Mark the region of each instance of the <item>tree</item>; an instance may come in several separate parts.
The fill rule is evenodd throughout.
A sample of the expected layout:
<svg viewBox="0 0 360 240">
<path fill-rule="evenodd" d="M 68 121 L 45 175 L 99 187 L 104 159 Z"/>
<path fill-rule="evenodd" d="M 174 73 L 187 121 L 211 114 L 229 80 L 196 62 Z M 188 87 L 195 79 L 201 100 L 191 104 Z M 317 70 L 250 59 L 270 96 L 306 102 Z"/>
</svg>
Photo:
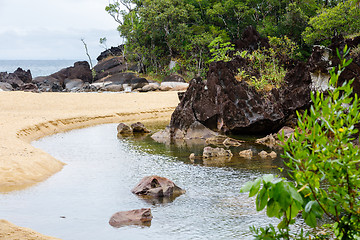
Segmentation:
<svg viewBox="0 0 360 240">
<path fill-rule="evenodd" d="M 341 2 L 332 8 L 325 8 L 319 12 L 316 16 L 310 19 L 309 25 L 302 34 L 304 41 L 308 44 L 312 44 L 324 40 L 329 39 L 334 36 L 341 34 L 345 36 L 351 34 L 360 32 L 360 9 L 356 1 L 352 0 L 346 0 L 348 1 Z"/>
</svg>

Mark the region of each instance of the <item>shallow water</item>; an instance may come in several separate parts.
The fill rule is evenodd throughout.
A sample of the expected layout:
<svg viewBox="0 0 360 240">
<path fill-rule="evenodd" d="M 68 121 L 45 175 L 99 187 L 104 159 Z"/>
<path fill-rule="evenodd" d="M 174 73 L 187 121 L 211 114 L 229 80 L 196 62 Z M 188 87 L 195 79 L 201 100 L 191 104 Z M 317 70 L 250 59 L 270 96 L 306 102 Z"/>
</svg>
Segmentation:
<svg viewBox="0 0 360 240">
<path fill-rule="evenodd" d="M 42 149 L 67 164 L 64 169 L 47 180 L 29 189 L 0 195 L 0 217 L 17 225 L 31 228 L 44 234 L 66 239 L 209 239 L 252 239 L 249 226 L 264 226 L 272 221 L 262 213 L 255 212 L 254 199 L 249 199 L 246 194 L 239 194 L 240 187 L 247 181 L 265 173 L 278 173 L 277 168 L 281 165 L 281 161 L 261 161 L 260 159 L 246 160 L 236 156 L 229 162 L 218 164 L 191 164 L 188 159 L 189 153 L 199 151 L 203 146 L 191 147 L 184 145 L 177 147 L 154 143 L 149 137 L 137 139 L 132 138 L 118 139 L 116 135 L 116 124 L 108 124 L 84 129 L 76 130 L 44 138 L 33 143 L 34 146 Z M 131 190 L 141 178 L 148 175 L 159 175 L 170 179 L 188 192 L 169 203 L 157 203 L 147 202 L 132 194 Z M 154 217 L 150 227 L 127 226 L 120 228 L 113 228 L 108 223 L 110 216 L 116 212 L 135 209 L 150 207 Z M 261 151 L 255 146 L 249 146 L 257 151 Z M 242 146 L 237 151 L 250 147 Z M 163 124 L 155 124 L 155 129 Z"/>
</svg>

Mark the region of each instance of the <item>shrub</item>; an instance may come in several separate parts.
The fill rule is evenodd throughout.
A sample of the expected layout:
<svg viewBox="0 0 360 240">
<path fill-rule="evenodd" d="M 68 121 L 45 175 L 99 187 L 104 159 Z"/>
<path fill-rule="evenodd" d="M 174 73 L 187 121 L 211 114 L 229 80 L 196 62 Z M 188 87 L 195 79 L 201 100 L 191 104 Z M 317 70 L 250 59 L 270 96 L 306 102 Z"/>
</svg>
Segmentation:
<svg viewBox="0 0 360 240">
<path fill-rule="evenodd" d="M 289 170 L 289 175 L 295 182 L 291 182 L 285 179 L 278 179 L 274 181 L 272 176 L 267 175 L 245 185 L 240 191 L 250 191 L 250 196 L 256 196 L 256 206 L 258 211 L 265 208 L 268 216 L 282 219 L 276 232 L 271 226 L 264 229 L 253 229 L 254 233 L 261 237 L 271 234 L 271 239 L 303 239 L 304 235 L 296 236 L 290 233 L 289 226 L 295 222 L 295 217 L 300 213 L 305 223 L 311 227 L 317 227 L 317 219 L 325 216 L 330 219 L 333 233 L 338 239 L 360 239 L 360 151 L 359 146 L 354 146 L 353 141 L 358 132 L 354 125 L 360 122 L 360 106 L 357 95 L 352 93 L 351 81 L 345 82 L 342 86 L 338 86 L 338 79 L 344 68 L 351 63 L 351 59 L 347 61 L 345 57 L 349 52 L 345 46 L 343 58 L 337 52 L 342 61 L 337 70 L 335 68 L 330 71 L 331 76 L 329 90 L 325 93 L 316 92 L 311 94 L 313 104 L 310 110 L 305 112 L 302 116 L 298 114 L 298 126 L 295 130 L 293 137 L 284 142 L 284 136 L 278 136 L 283 142 L 285 163 Z"/>
</svg>

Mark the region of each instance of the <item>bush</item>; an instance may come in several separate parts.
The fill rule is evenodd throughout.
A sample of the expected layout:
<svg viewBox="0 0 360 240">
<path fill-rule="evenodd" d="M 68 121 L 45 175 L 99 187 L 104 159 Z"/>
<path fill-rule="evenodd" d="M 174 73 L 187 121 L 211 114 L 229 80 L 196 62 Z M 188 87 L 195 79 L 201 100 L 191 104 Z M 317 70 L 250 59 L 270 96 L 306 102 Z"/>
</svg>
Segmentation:
<svg viewBox="0 0 360 240">
<path fill-rule="evenodd" d="M 305 223 L 311 227 L 317 227 L 317 220 L 325 216 L 331 220 L 332 234 L 339 239 L 360 239 L 360 151 L 359 146 L 354 146 L 353 142 L 359 131 L 354 126 L 360 122 L 360 106 L 357 95 L 352 93 L 351 81 L 345 82 L 342 86 L 338 86 L 338 79 L 344 68 L 351 63 L 351 59 L 347 61 L 345 57 L 349 52 L 346 47 L 341 62 L 337 70 L 331 69 L 330 89 L 325 93 L 311 93 L 313 104 L 310 111 L 298 116 L 298 126 L 295 130 L 293 137 L 283 143 L 284 156 L 287 160 L 286 165 L 289 169 L 289 174 L 294 183 L 284 179 L 273 180 L 271 176 L 265 176 L 245 185 L 241 191 L 250 191 L 250 196 L 257 196 L 256 201 L 257 210 L 261 210 L 267 207 L 267 216 L 283 219 L 278 226 L 279 231 L 273 231 L 271 226 L 263 230 L 253 229 L 253 232 L 259 236 L 271 235 L 273 239 L 288 239 L 293 238 L 302 240 L 304 236 L 293 236 L 288 227 L 295 222 L 295 217 L 300 213 Z M 284 136 L 278 137 L 284 142 Z"/>
</svg>

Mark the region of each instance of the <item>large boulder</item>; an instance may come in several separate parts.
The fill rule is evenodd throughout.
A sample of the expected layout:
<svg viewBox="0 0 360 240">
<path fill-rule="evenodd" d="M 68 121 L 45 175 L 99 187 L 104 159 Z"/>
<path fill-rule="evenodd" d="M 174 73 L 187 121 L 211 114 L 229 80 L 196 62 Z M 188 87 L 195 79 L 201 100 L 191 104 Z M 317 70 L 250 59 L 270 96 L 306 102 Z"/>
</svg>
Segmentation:
<svg viewBox="0 0 360 240">
<path fill-rule="evenodd" d="M 75 62 L 73 67 L 71 67 L 65 68 L 57 72 L 50 75 L 52 77 L 59 80 L 60 82 L 62 87 L 64 87 L 64 83 L 65 79 L 80 79 L 85 82 L 90 82 L 90 84 L 93 80 L 92 73 L 89 63 L 86 61 L 78 61 L 80 62 Z"/>
<path fill-rule="evenodd" d="M 114 227 L 119 227 L 129 225 L 142 225 L 149 226 L 151 225 L 151 221 L 153 217 L 151 213 L 151 209 L 149 208 L 141 208 L 143 209 L 139 209 L 128 211 L 121 211 L 116 213 L 112 215 L 109 221 L 109 224 Z"/>
<path fill-rule="evenodd" d="M 71 91 L 77 91 L 82 90 L 83 86 L 84 86 L 84 82 L 80 79 L 66 79 L 64 80 L 65 88 L 66 90 Z"/>
<path fill-rule="evenodd" d="M 179 75 L 174 74 L 170 74 L 172 75 L 166 76 L 164 77 L 162 81 L 163 82 L 181 82 L 185 83 L 185 81 L 183 77 Z"/>
<path fill-rule="evenodd" d="M 101 79 L 105 77 L 110 75 L 110 76 L 118 73 L 123 72 L 126 70 L 126 66 L 124 58 L 122 56 L 118 56 L 116 57 L 112 57 L 101 61 L 96 65 L 94 67 L 96 74 L 95 80 Z"/>
<path fill-rule="evenodd" d="M 176 197 L 186 192 L 182 189 L 176 185 L 170 180 L 166 178 L 157 176 L 147 176 L 142 179 L 137 185 L 137 186 L 132 189 L 132 193 L 136 194 L 140 196 L 144 196 L 152 198 L 172 197 Z"/>
<path fill-rule="evenodd" d="M 17 70 L 15 70 L 14 74 L 21 80 L 25 83 L 31 83 L 32 79 L 32 75 L 30 70 L 28 70 L 26 71 L 21 68 L 17 68 Z"/>
</svg>

